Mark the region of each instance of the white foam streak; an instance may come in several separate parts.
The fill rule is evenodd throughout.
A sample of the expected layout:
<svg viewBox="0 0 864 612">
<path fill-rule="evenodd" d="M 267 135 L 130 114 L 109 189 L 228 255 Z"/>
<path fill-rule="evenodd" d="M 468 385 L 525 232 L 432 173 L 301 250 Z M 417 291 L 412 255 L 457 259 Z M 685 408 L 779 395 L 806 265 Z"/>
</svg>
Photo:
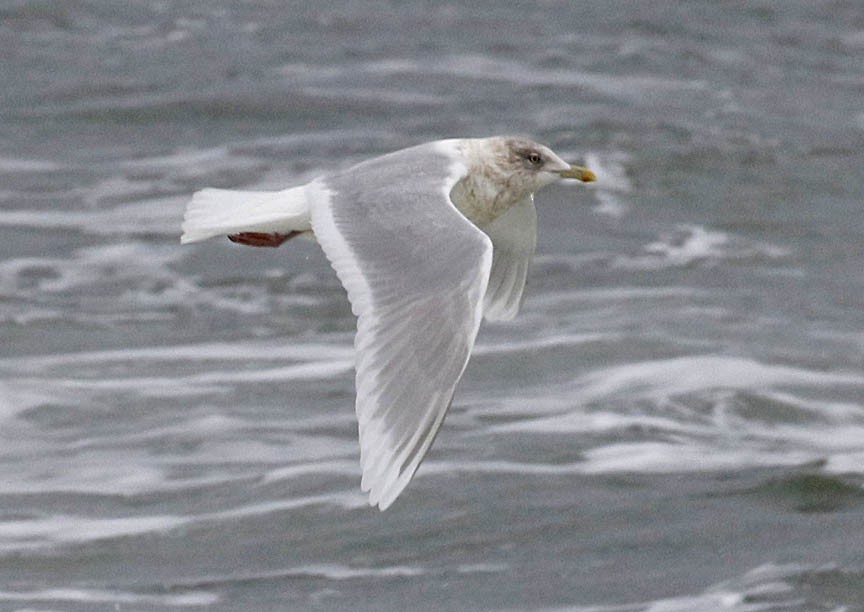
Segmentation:
<svg viewBox="0 0 864 612">
<path fill-rule="evenodd" d="M 440 73 L 450 78 L 469 78 L 483 80 L 497 80 L 525 87 L 553 86 L 558 88 L 565 87 L 583 87 L 615 98 L 626 99 L 639 99 L 649 90 L 703 90 L 706 86 L 703 81 L 662 78 L 640 75 L 616 75 L 605 73 L 582 72 L 571 69 L 544 69 L 517 61 L 471 54 L 463 54 L 440 58 L 434 63 L 399 60 L 386 60 L 376 61 L 365 66 L 365 70 L 376 75 L 389 75 L 410 74 L 414 79 L 419 74 L 431 75 Z"/>
<path fill-rule="evenodd" d="M 246 385 L 327 379 L 350 372 L 355 361 L 351 346 L 311 342 L 284 343 L 247 341 L 235 343 L 217 343 L 74 353 L 0 359 L 0 373 L 16 377 L 15 384 L 4 384 L 7 393 L 0 395 L 0 419 L 19 413 L 27 408 L 60 397 L 68 398 L 71 393 L 131 392 L 139 397 L 175 398 L 232 391 L 237 385 Z M 110 365 L 114 376 L 106 376 L 103 371 L 105 365 Z M 92 374 L 94 367 L 103 373 L 98 376 Z M 248 364 L 265 361 L 254 368 Z M 17 400 L 13 402 L 4 400 L 14 396 Z M 194 364 L 208 362 L 198 367 Z"/>
<path fill-rule="evenodd" d="M 620 605 L 580 606 L 536 609 L 534 612 L 756 612 L 791 610 L 804 610 L 807 602 L 795 594 L 795 589 L 788 583 L 803 574 L 826 569 L 795 564 L 779 565 L 769 563 L 758 567 L 739 577 L 718 583 L 701 593 Z M 842 612 L 846 608 L 837 608 L 834 612 Z"/>
<path fill-rule="evenodd" d="M 48 545 L 65 545 L 168 531 L 188 523 L 189 519 L 170 515 L 141 517 L 93 519 L 67 515 L 56 515 L 43 518 L 0 521 L 0 551 L 16 551 Z"/>
<path fill-rule="evenodd" d="M 51 172 L 56 171 L 62 168 L 59 164 L 46 160 L 24 159 L 0 157 L 0 172 L 5 173 L 19 173 L 32 172 L 36 173 L 41 172 Z"/>
<path fill-rule="evenodd" d="M 709 393 L 713 391 L 757 391 L 763 394 L 777 388 L 788 387 L 813 388 L 838 386 L 864 387 L 864 376 L 854 373 L 840 373 L 820 372 L 787 366 L 763 364 L 748 358 L 711 355 L 698 355 L 670 359 L 638 362 L 601 369 L 587 374 L 556 389 L 544 388 L 542 397 L 535 399 L 546 406 L 545 413 L 568 406 L 586 406 L 617 401 L 635 402 L 648 401 L 657 406 L 677 404 L 674 398 L 693 393 Z M 497 426 L 494 431 L 574 432 L 597 432 L 640 425 L 671 431 L 699 433 L 705 430 L 674 415 L 670 418 L 656 415 L 645 415 L 643 411 L 630 416 L 608 412 L 590 412 L 580 409 L 537 419 Z M 853 405 L 819 404 L 824 410 L 860 416 L 862 409 Z M 513 404 L 525 404 L 525 398 L 513 398 Z M 779 399 L 786 401 L 791 396 L 781 395 Z"/>
<path fill-rule="evenodd" d="M 328 474 L 338 474 L 353 477 L 358 474 L 358 466 L 356 460 L 349 461 L 323 461 L 309 462 L 276 469 L 267 472 L 262 480 L 262 484 L 270 484 L 270 483 L 294 479 L 300 476 L 323 473 Z"/>
<path fill-rule="evenodd" d="M 346 510 L 365 509 L 369 506 L 366 498 L 358 492 L 339 493 L 316 495 L 251 504 L 223 511 L 203 514 L 187 519 L 187 522 L 202 522 L 211 521 L 226 522 L 310 507 L 311 506 L 332 506 Z"/>
<path fill-rule="evenodd" d="M 679 224 L 674 229 L 663 234 L 655 241 L 643 246 L 643 254 L 634 256 L 618 256 L 613 261 L 614 267 L 631 270 L 658 270 L 671 267 L 684 267 L 699 262 L 716 260 L 762 258 L 779 259 L 790 255 L 788 250 L 771 244 L 753 243 L 725 232 L 691 224 Z"/>
<path fill-rule="evenodd" d="M 51 395 L 38 387 L 34 387 L 18 382 L 5 382 L 0 379 L 0 422 L 6 419 L 13 417 L 34 407 L 49 401 L 53 398 Z"/>
<path fill-rule="evenodd" d="M 63 388 L 108 391 L 137 391 L 143 397 L 171 397 L 193 394 L 197 391 L 218 391 L 237 384 L 272 383 L 300 380 L 325 379 L 350 371 L 353 366 L 353 361 L 317 361 L 288 366 L 241 371 L 231 370 L 212 370 L 202 374 L 180 377 L 122 377 L 111 379 L 54 379 L 51 383 Z"/>
<path fill-rule="evenodd" d="M 61 493 L 95 495 L 131 496 L 172 492 L 185 492 L 222 486 L 256 477 L 257 473 L 192 476 L 180 478 L 169 474 L 171 468 L 213 463 L 213 458 L 208 461 L 191 459 L 154 461 L 146 452 L 127 448 L 121 453 L 114 449 L 76 453 L 58 460 L 52 456 L 42 457 L 42 461 L 35 461 L 32 456 L 43 452 L 31 443 L 26 450 L 20 449 L 13 455 L 6 455 L 7 467 L 0 485 L 0 493 L 7 495 L 18 495 L 22 494 L 41 495 Z M 128 446 L 135 440 L 125 437 L 120 441 L 116 441 L 117 446 Z M 51 451 L 45 448 L 45 455 Z"/>
<path fill-rule="evenodd" d="M 117 606 L 124 604 L 135 606 L 140 605 L 148 605 L 174 607 L 201 607 L 213 605 L 220 600 L 218 595 L 204 591 L 190 591 L 182 593 L 158 595 L 123 591 L 92 589 L 73 588 L 53 588 L 29 591 L 18 591 L 8 590 L 0 591 L 0 601 L 13 602 L 60 602 L 80 604 L 113 604 Z"/>
<path fill-rule="evenodd" d="M 533 351 L 553 348 L 576 347 L 589 343 L 612 340 L 616 337 L 608 334 L 590 333 L 563 333 L 561 334 L 519 341 L 511 341 L 504 343 L 494 343 L 480 342 L 471 354 L 475 357 L 480 356 Z M 508 321 L 507 325 L 511 325 Z"/>
<path fill-rule="evenodd" d="M 826 463 L 823 468 L 825 472 L 836 474 L 860 474 L 864 465 L 864 450 L 859 450 L 855 452 L 838 453 L 828 458 Z"/>
<path fill-rule="evenodd" d="M 25 296 L 44 299 L 45 294 L 79 291 L 86 291 L 87 287 L 109 284 L 116 285 L 123 282 L 135 282 L 141 279 L 160 279 L 182 291 L 191 291 L 192 287 L 165 269 L 167 265 L 175 262 L 182 256 L 176 249 L 155 247 L 147 244 L 128 242 L 79 249 L 70 257 L 59 258 L 37 257 L 11 258 L 0 262 L 0 295 L 14 296 L 19 298 Z"/>
<path fill-rule="evenodd" d="M 608 154 L 590 153 L 585 156 L 585 165 L 594 171 L 597 176 L 597 183 L 592 183 L 594 195 L 599 204 L 594 208 L 595 212 L 619 219 L 629 211 L 629 207 L 622 195 L 630 192 L 632 187 L 625 166 L 628 156 L 619 152 Z"/>
<path fill-rule="evenodd" d="M 614 444 L 589 450 L 584 453 L 586 463 L 581 471 L 588 474 L 596 474 L 621 472 L 676 473 L 738 469 L 742 467 L 785 466 L 801 465 L 817 461 L 821 455 L 815 452 L 788 450 L 776 451 L 744 448 L 734 443 L 723 449 L 722 442 L 715 444 L 701 444 L 696 442 L 674 443 L 644 441 L 640 442 Z"/>
<path fill-rule="evenodd" d="M 306 578 L 334 581 L 356 580 L 360 581 L 379 580 L 386 580 L 427 575 L 439 572 L 421 567 L 404 565 L 365 567 L 360 567 L 334 563 L 322 563 L 297 566 L 283 569 L 245 571 L 241 568 L 229 574 L 204 576 L 187 580 L 180 580 L 172 583 L 171 587 L 190 588 L 198 588 L 198 584 L 222 584 L 241 583 L 250 581 L 275 580 L 282 582 L 293 579 Z M 501 571 L 494 565 L 479 564 L 476 568 L 468 566 L 460 566 L 459 573 L 471 573 Z"/>
<path fill-rule="evenodd" d="M 251 504 L 217 512 L 181 516 L 159 515 L 140 517 L 108 518 L 96 519 L 70 515 L 55 515 L 38 518 L 0 520 L 0 551 L 13 554 L 17 551 L 77 544 L 162 533 L 191 525 L 212 522 L 229 522 L 315 506 L 332 506 L 347 510 L 364 509 L 368 506 L 366 499 L 357 492 L 316 495 Z"/>
<path fill-rule="evenodd" d="M 864 375 L 853 373 L 841 373 L 821 372 L 788 366 L 763 364 L 749 358 L 706 355 L 641 362 L 617 366 L 592 373 L 578 380 L 574 385 L 582 401 L 595 401 L 600 398 L 627 395 L 636 395 L 657 399 L 707 389 L 763 389 L 780 386 L 824 387 L 834 385 L 864 386 Z"/>
<path fill-rule="evenodd" d="M 433 475 L 440 474 L 471 473 L 537 475 L 564 475 L 581 473 L 585 470 L 583 464 L 557 464 L 504 461 L 449 462 L 449 461 L 432 460 L 426 462 L 418 473 L 417 478 L 423 478 Z"/>
<path fill-rule="evenodd" d="M 409 566 L 395 566 L 376 568 L 357 568 L 341 565 L 329 564 L 296 567 L 286 572 L 282 575 L 289 576 L 318 577 L 336 581 L 372 578 L 394 578 L 420 576 L 427 573 L 426 569 Z"/>
<path fill-rule="evenodd" d="M 117 235 L 146 236 L 154 234 L 169 236 L 177 235 L 177 228 L 182 216 L 182 206 L 185 201 L 184 197 L 151 198 L 143 203 L 129 204 L 101 210 L 54 211 L 48 212 L 41 210 L 0 210 L 0 226 L 37 228 L 42 229 L 74 230 L 83 233 L 102 236 Z"/>
<path fill-rule="evenodd" d="M 47 368 L 64 368 L 78 364 L 97 365 L 127 362 L 137 364 L 183 362 L 188 360 L 201 361 L 238 361 L 243 362 L 256 361 L 301 360 L 310 363 L 322 361 L 334 361 L 345 362 L 353 359 L 353 348 L 349 345 L 350 340 L 340 336 L 338 340 L 345 340 L 344 344 L 331 344 L 320 342 L 291 342 L 243 341 L 219 343 L 208 343 L 125 349 L 81 352 L 0 360 L 0 367 L 27 372 L 38 371 Z"/>
<path fill-rule="evenodd" d="M 531 299 L 533 305 L 556 306 L 565 306 L 574 302 L 581 303 L 597 304 L 602 303 L 629 302 L 639 300 L 655 300 L 689 298 L 710 297 L 710 293 L 703 290 L 683 286 L 649 287 L 640 287 L 621 286 L 608 288 L 560 291 L 560 292 L 548 291 Z M 563 257 L 539 256 L 535 258 L 535 266 L 550 263 L 567 265 L 572 263 L 572 259 Z"/>
</svg>

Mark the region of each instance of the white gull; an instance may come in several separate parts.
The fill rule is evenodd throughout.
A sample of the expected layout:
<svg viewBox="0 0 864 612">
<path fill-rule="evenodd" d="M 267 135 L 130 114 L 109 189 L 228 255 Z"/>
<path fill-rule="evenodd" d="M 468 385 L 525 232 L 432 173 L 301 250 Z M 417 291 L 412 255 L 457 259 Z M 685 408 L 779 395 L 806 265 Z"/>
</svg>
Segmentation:
<svg viewBox="0 0 864 612">
<path fill-rule="evenodd" d="M 568 164 L 547 147 L 520 137 L 495 137 L 482 139 L 454 139 L 431 142 L 387 154 L 280 192 L 262 192 L 207 189 L 195 193 L 186 211 L 181 242 L 186 243 L 226 234 L 235 242 L 255 246 L 278 246 L 294 235 L 313 232 L 345 288 L 358 322 L 356 339 L 356 413 L 359 425 L 363 490 L 370 493 L 370 504 L 386 510 L 410 481 L 437 434 L 469 358 L 482 318 L 507 321 L 517 314 L 536 241 L 536 215 L 532 194 L 561 177 L 590 182 L 596 178 L 590 170 Z"/>
</svg>

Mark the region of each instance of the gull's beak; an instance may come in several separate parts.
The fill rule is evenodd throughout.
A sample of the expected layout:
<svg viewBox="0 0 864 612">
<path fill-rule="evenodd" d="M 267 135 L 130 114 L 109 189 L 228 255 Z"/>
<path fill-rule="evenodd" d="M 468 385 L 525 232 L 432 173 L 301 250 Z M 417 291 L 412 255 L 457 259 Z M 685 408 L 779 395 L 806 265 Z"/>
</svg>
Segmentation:
<svg viewBox="0 0 864 612">
<path fill-rule="evenodd" d="M 590 170 L 583 167 L 573 165 L 568 168 L 557 172 L 561 178 L 571 178 L 579 180 L 583 182 L 592 182 L 596 181 L 596 175 Z"/>
</svg>

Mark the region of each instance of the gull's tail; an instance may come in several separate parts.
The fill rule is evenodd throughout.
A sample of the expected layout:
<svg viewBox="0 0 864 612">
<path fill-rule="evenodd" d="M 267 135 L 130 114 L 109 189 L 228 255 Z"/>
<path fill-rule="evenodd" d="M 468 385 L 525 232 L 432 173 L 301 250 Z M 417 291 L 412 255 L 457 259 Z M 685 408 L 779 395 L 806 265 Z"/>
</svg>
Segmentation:
<svg viewBox="0 0 864 612">
<path fill-rule="evenodd" d="M 309 211 L 304 186 L 276 192 L 239 191 L 209 188 L 196 192 L 187 207 L 182 228 L 181 243 L 197 242 L 214 236 L 249 232 L 259 232 L 288 234 L 292 232 L 305 232 L 311 230 Z"/>
</svg>

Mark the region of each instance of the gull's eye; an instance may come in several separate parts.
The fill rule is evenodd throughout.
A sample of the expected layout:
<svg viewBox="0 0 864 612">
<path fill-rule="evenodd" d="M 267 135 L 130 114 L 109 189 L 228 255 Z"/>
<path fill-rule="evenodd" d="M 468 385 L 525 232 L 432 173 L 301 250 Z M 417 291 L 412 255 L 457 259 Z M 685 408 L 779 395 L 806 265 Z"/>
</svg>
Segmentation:
<svg viewBox="0 0 864 612">
<path fill-rule="evenodd" d="M 526 155 L 526 159 L 533 165 L 538 166 L 542 164 L 543 160 L 542 156 L 535 151 L 531 151 Z"/>
</svg>

